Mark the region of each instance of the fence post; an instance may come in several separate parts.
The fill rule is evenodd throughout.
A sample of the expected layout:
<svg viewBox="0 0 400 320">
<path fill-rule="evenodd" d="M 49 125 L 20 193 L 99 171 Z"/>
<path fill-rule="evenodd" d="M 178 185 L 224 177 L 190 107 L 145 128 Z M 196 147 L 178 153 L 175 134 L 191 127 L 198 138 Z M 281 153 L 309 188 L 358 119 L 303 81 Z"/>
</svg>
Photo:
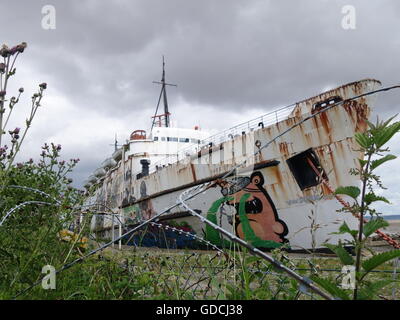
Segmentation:
<svg viewBox="0 0 400 320">
<path fill-rule="evenodd" d="M 119 216 L 119 250 L 123 249 L 122 248 L 122 213 L 120 213 Z"/>
<path fill-rule="evenodd" d="M 400 259 L 398 258 L 394 260 L 393 263 L 394 268 L 393 272 L 392 279 L 394 282 L 397 278 L 397 267 L 398 269 Z M 392 289 L 392 300 L 395 300 L 396 296 L 396 287 L 395 285 Z"/>
<path fill-rule="evenodd" d="M 111 227 L 112 231 L 112 248 L 114 248 L 114 244 L 115 246 L 114 241 L 115 237 L 114 236 L 114 215 L 113 213 L 111 214 L 112 220 L 112 229 Z"/>
</svg>

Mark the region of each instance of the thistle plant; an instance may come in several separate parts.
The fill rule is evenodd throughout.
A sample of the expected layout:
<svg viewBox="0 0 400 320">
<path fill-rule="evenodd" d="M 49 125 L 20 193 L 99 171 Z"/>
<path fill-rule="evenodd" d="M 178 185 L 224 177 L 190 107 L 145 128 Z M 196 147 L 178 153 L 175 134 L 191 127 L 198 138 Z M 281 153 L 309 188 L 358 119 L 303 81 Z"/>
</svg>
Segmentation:
<svg viewBox="0 0 400 320">
<path fill-rule="evenodd" d="M 0 168 L 9 170 L 14 162 L 15 158 L 18 153 L 30 127 L 38 109 L 41 105 L 44 91 L 47 87 L 47 83 L 41 83 L 39 86 L 38 92 L 34 93 L 31 99 L 31 108 L 30 113 L 26 121 L 24 129 L 18 128 L 8 131 L 10 138 L 10 147 L 3 145 L 4 141 L 4 137 L 7 133 L 7 126 L 16 106 L 20 101 L 21 96 L 24 92 L 24 88 L 20 88 L 17 95 L 10 98 L 7 98 L 9 79 L 16 74 L 16 70 L 15 63 L 20 54 L 24 52 L 27 47 L 27 43 L 23 42 L 22 43 L 10 48 L 7 45 L 3 44 L 0 50 L 0 56 L 4 59 L 0 64 Z"/>
</svg>

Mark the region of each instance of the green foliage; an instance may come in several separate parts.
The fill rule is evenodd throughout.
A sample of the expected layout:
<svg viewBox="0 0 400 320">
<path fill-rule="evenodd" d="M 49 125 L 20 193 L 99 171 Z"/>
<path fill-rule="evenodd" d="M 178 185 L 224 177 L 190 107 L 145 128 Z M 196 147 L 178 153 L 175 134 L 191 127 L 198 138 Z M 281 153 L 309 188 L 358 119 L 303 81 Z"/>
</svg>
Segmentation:
<svg viewBox="0 0 400 320">
<path fill-rule="evenodd" d="M 357 187 L 351 186 L 340 187 L 336 189 L 336 195 L 347 195 L 356 200 L 354 204 L 339 210 L 360 216 L 359 230 L 351 230 L 345 222 L 335 234 L 350 234 L 353 239 L 352 244 L 356 249 L 356 260 L 354 260 L 340 244 L 336 246 L 330 245 L 325 245 L 336 253 L 343 265 L 355 265 L 356 277 L 355 289 L 353 293 L 353 299 L 371 299 L 376 297 L 378 291 L 385 286 L 390 283 L 386 280 L 372 281 L 368 281 L 365 276 L 378 267 L 391 260 L 400 257 L 400 250 L 395 250 L 377 254 L 366 260 L 362 261 L 361 250 L 367 247 L 367 241 L 369 237 L 379 229 L 388 226 L 387 222 L 381 218 L 372 219 L 364 225 L 364 216 L 368 213 L 372 215 L 377 215 L 376 210 L 371 207 L 372 204 L 379 201 L 390 203 L 385 197 L 376 195 L 374 185 L 381 188 L 384 188 L 380 179 L 374 172 L 377 168 L 397 157 L 391 154 L 383 155 L 383 153 L 388 152 L 389 148 L 383 149 L 385 145 L 394 135 L 400 131 L 400 122 L 391 123 L 394 117 L 384 121 L 377 120 L 375 124 L 368 122 L 369 128 L 366 132 L 355 134 L 355 139 L 361 149 L 360 150 L 363 154 L 363 158 L 358 159 L 360 167 L 350 171 L 351 174 L 357 175 L 360 179 L 362 185 L 361 189 Z M 339 297 L 344 298 L 343 292 L 333 283 L 325 279 L 318 279 L 320 285 L 330 293 Z M 360 270 L 362 265 L 363 271 Z M 378 156 L 379 158 L 372 160 Z"/>
<path fill-rule="evenodd" d="M 58 232 L 69 227 L 76 219 L 72 208 L 81 202 L 81 193 L 70 186 L 71 180 L 66 176 L 78 162 L 73 159 L 69 162 L 59 161 L 59 154 L 61 147 L 53 144 L 43 146 L 42 159 L 36 164 L 32 161 L 18 164 L 7 169 L 0 170 L 0 175 L 4 177 L 1 181 L 0 190 L 0 220 L 4 218 L 7 212 L 13 211 L 0 227 L 0 274 L 0 287 L 8 287 L 13 294 L 37 280 L 44 265 L 50 264 L 56 267 L 62 265 L 67 258 L 74 258 L 78 252 L 73 244 L 61 241 Z M 30 201 L 37 201 L 44 204 L 30 203 L 24 206 L 20 205 Z"/>
<path fill-rule="evenodd" d="M 364 196 L 364 201 L 367 206 L 373 203 L 374 202 L 382 201 L 383 202 L 390 204 L 390 201 L 384 197 L 382 196 L 378 196 L 372 192 L 368 193 Z"/>
<path fill-rule="evenodd" d="M 378 128 L 380 129 L 376 131 L 376 134 L 373 134 L 373 140 L 375 144 L 378 149 L 382 148 L 394 135 L 400 131 L 400 122 L 396 122 L 390 125 L 383 125 Z"/>
<path fill-rule="evenodd" d="M 385 287 L 393 283 L 393 280 L 389 279 L 384 279 L 386 280 L 379 280 L 371 282 L 366 282 L 365 286 L 361 288 L 360 289 L 358 299 L 361 300 L 369 300 L 376 299 L 379 291 L 384 287 Z"/>
<path fill-rule="evenodd" d="M 329 244 L 325 244 L 325 246 L 334 252 L 339 258 L 343 265 L 352 265 L 354 264 L 354 260 L 353 258 L 346 250 L 341 244 L 337 245 Z"/>
<path fill-rule="evenodd" d="M 346 300 L 350 300 L 348 293 L 344 290 L 340 288 L 333 282 L 328 279 L 317 277 L 319 276 L 312 276 L 311 279 L 316 283 L 319 285 L 334 297 L 337 299 Z"/>
<path fill-rule="evenodd" d="M 372 171 L 373 170 L 377 168 L 381 165 L 389 161 L 396 159 L 397 157 L 393 155 L 390 154 L 373 161 L 372 159 L 370 167 Z"/>
<path fill-rule="evenodd" d="M 370 258 L 366 260 L 362 263 L 362 266 L 366 273 L 364 275 L 369 272 L 373 270 L 386 262 L 387 262 L 393 259 L 400 257 L 400 250 L 396 249 L 398 250 L 393 250 L 377 254 Z"/>
<path fill-rule="evenodd" d="M 340 195 L 347 195 L 354 199 L 358 199 L 356 198 L 360 195 L 360 191 L 361 192 L 359 188 L 354 186 L 348 186 L 344 187 L 338 187 L 335 192 L 335 194 Z"/>
<path fill-rule="evenodd" d="M 386 227 L 389 225 L 388 222 L 381 218 L 376 218 L 378 219 L 373 219 L 369 221 L 365 224 L 363 229 L 363 233 L 365 237 L 368 237 L 378 230 L 378 229 Z"/>
</svg>

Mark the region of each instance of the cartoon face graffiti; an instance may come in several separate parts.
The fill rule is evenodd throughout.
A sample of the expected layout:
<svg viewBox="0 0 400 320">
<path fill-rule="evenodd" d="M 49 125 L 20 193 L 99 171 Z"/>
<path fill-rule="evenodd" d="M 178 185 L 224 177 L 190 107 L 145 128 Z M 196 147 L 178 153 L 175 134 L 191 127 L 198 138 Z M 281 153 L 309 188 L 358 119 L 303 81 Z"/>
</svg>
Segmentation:
<svg viewBox="0 0 400 320">
<path fill-rule="evenodd" d="M 238 177 L 220 182 L 221 192 L 225 197 L 231 197 L 227 204 L 235 207 L 236 211 L 235 220 L 235 229 L 238 236 L 243 239 L 250 240 L 254 240 L 262 243 L 262 241 L 272 241 L 280 243 L 287 241 L 285 238 L 288 232 L 287 226 L 283 221 L 279 219 L 277 211 L 271 198 L 263 186 L 264 184 L 264 179 L 261 172 L 255 172 L 249 177 Z"/>
</svg>

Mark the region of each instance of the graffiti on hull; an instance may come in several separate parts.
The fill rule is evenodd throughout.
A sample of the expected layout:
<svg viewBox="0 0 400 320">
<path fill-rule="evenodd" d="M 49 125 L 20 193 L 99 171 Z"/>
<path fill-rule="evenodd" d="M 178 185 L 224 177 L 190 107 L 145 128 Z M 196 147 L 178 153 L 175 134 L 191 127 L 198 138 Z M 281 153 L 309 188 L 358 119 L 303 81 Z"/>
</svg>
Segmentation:
<svg viewBox="0 0 400 320">
<path fill-rule="evenodd" d="M 234 228 L 236 235 L 256 247 L 263 248 L 276 248 L 281 246 L 288 241 L 285 237 L 288 233 L 288 229 L 286 223 L 279 218 L 276 208 L 270 196 L 264 187 L 264 178 L 261 172 L 255 172 L 249 177 L 243 176 L 218 181 L 223 197 L 215 201 L 207 212 L 207 219 L 217 224 L 217 216 L 221 211 L 222 206 L 226 204 L 235 208 L 235 214 L 231 222 Z M 222 239 L 218 231 L 210 226 L 206 226 L 205 233 L 207 239 L 217 245 L 224 245 L 226 240 Z"/>
</svg>

